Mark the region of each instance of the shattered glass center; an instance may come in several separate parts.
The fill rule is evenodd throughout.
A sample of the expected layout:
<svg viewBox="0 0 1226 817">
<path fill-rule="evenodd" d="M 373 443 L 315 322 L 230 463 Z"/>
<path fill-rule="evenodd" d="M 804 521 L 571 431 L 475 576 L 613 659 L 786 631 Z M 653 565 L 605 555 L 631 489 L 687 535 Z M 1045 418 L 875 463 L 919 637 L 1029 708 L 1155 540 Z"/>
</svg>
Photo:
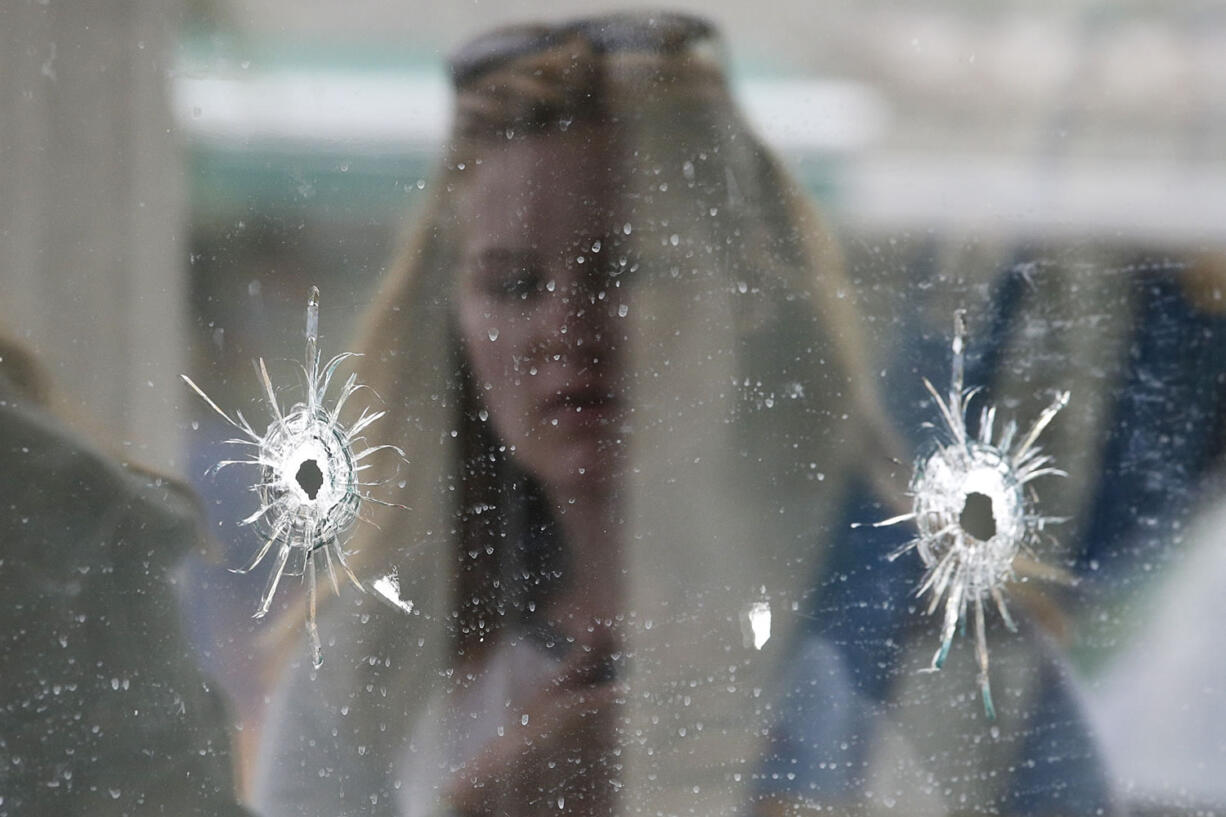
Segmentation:
<svg viewBox="0 0 1226 817">
<path fill-rule="evenodd" d="M 960 525 L 967 534 L 981 541 L 988 541 L 996 534 L 996 526 L 991 497 L 978 492 L 971 492 L 966 495 L 963 509 L 959 519 Z"/>
<path fill-rule="evenodd" d="M 266 434 L 271 463 L 265 470 L 260 493 L 264 502 L 274 502 L 287 499 L 295 504 L 297 516 L 305 523 L 311 522 L 341 533 L 356 519 L 356 504 L 350 509 L 336 507 L 350 505 L 355 475 L 353 458 L 331 427 L 328 415 L 310 417 L 305 406 L 299 406 L 280 421 L 270 425 Z"/>
<path fill-rule="evenodd" d="M 311 501 L 315 500 L 323 482 L 323 475 L 315 459 L 307 459 L 302 462 L 295 476 L 295 480 Z"/>
<path fill-rule="evenodd" d="M 939 562 L 952 548 L 965 552 L 968 556 L 966 582 L 972 598 L 1011 578 L 1013 561 L 1026 535 L 1025 497 L 1016 475 L 1001 451 L 992 445 L 972 441 L 939 448 L 918 469 L 912 484 L 916 517 L 921 537 L 918 548 L 925 561 Z"/>
</svg>

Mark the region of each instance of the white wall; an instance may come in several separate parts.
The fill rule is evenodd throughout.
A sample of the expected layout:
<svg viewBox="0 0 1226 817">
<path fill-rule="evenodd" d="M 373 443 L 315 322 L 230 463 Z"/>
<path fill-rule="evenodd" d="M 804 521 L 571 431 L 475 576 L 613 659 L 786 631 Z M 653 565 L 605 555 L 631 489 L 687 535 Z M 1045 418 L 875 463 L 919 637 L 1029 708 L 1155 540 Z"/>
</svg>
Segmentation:
<svg viewBox="0 0 1226 817">
<path fill-rule="evenodd" d="M 177 373 L 182 370 L 185 304 L 186 218 L 182 171 L 167 100 L 168 72 L 178 26 L 176 3 L 163 0 L 93 0 L 83 3 L 7 0 L 0 7 L 0 329 L 24 341 L 38 354 L 65 398 L 72 418 L 133 460 L 159 467 L 175 467 L 180 435 L 170 408 L 178 398 Z"/>
</svg>

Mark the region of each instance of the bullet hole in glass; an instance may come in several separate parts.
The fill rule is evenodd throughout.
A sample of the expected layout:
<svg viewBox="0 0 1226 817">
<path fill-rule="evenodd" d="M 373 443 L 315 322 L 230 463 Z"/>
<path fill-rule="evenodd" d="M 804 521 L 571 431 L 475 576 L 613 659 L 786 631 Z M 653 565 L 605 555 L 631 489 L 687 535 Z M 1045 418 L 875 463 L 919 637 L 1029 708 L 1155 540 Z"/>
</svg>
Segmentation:
<svg viewBox="0 0 1226 817">
<path fill-rule="evenodd" d="M 959 518 L 959 524 L 965 532 L 976 539 L 987 542 L 996 534 L 996 523 L 993 511 L 992 499 L 983 493 L 975 492 L 969 492 L 966 496 L 964 506 Z"/>
<path fill-rule="evenodd" d="M 315 500 L 323 482 L 323 475 L 315 459 L 307 459 L 302 462 L 295 476 L 297 483 L 311 501 Z"/>
</svg>

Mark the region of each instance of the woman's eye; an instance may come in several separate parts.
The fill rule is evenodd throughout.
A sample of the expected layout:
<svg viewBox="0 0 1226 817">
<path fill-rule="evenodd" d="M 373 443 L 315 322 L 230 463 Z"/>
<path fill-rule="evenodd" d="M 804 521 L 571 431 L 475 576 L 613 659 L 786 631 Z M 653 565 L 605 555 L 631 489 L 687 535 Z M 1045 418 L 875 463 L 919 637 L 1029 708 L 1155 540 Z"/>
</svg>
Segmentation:
<svg viewBox="0 0 1226 817">
<path fill-rule="evenodd" d="M 501 290 L 501 294 L 508 297 L 528 298 L 541 290 L 540 277 L 528 271 L 521 271 L 504 278 Z"/>
<path fill-rule="evenodd" d="M 501 272 L 491 272 L 482 276 L 482 288 L 488 296 L 502 299 L 526 299 L 537 294 L 543 288 L 540 275 L 530 269 L 523 269 L 518 268 Z"/>
</svg>

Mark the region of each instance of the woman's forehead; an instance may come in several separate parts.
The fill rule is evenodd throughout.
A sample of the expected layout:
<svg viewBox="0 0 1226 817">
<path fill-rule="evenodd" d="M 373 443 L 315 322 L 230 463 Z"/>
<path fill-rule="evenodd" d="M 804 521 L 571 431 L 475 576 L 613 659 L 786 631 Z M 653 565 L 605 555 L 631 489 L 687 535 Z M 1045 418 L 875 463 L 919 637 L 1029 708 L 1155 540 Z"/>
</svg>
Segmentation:
<svg viewBox="0 0 1226 817">
<path fill-rule="evenodd" d="M 560 134 L 534 137 L 511 142 L 483 156 L 481 163 L 460 172 L 472 173 L 461 197 L 460 216 L 470 244 L 513 245 L 533 245 L 541 243 L 569 244 L 579 240 L 594 240 L 611 234 L 625 223 L 624 207 L 617 193 L 617 167 L 606 140 L 598 137 L 588 140 L 581 134 Z"/>
<path fill-rule="evenodd" d="M 575 125 L 568 129 L 513 138 L 503 142 L 495 141 L 479 153 L 472 169 L 476 178 L 476 186 L 497 189 L 505 195 L 534 195 L 539 191 L 555 191 L 570 196 L 601 192 L 600 188 L 609 188 L 614 178 L 625 163 L 616 153 L 608 131 L 595 125 Z"/>
</svg>

